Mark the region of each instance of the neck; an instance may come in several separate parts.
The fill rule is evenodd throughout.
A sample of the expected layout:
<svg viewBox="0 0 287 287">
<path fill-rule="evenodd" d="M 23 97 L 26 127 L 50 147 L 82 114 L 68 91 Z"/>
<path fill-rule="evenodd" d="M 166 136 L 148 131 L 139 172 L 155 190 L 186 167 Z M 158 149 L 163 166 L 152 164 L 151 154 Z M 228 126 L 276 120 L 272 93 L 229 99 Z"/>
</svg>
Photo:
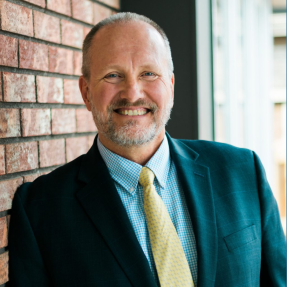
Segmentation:
<svg viewBox="0 0 287 287">
<path fill-rule="evenodd" d="M 99 133 L 98 135 L 101 142 L 105 147 L 114 153 L 120 156 L 139 164 L 143 166 L 144 166 L 155 153 L 158 149 L 162 142 L 164 138 L 165 133 L 165 129 L 163 129 L 152 141 L 143 145 L 137 146 L 133 146 L 127 147 L 118 145 L 112 142 L 101 134 Z"/>
</svg>

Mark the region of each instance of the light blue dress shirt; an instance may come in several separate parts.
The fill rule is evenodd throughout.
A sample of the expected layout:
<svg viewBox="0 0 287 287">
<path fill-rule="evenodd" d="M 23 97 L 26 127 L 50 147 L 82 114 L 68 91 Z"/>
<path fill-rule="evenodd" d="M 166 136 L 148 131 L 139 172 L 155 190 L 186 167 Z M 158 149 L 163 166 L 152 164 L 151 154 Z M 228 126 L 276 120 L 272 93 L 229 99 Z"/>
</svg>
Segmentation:
<svg viewBox="0 0 287 287">
<path fill-rule="evenodd" d="M 162 144 L 145 166 L 152 170 L 155 175 L 154 185 L 158 194 L 159 194 L 167 208 L 168 212 L 177 232 L 187 259 L 195 285 L 197 287 L 197 256 L 196 243 L 191 221 L 187 207 L 183 191 L 179 182 L 175 166 L 171 159 L 168 141 L 165 135 Z M 158 283 L 157 274 L 152 252 L 144 210 L 143 190 L 141 186 L 138 182 L 142 166 L 136 163 L 122 157 L 105 148 L 98 138 L 97 144 L 101 155 L 106 164 L 126 211 L 135 232 L 137 238 L 147 259 L 153 274 Z"/>
</svg>

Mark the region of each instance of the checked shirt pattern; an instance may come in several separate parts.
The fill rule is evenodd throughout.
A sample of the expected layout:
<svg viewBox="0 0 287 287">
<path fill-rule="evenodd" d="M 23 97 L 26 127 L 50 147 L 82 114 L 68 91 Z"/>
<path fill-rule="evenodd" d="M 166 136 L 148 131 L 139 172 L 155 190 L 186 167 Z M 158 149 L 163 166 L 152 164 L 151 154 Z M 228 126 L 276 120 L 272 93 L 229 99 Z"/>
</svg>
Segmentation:
<svg viewBox="0 0 287 287">
<path fill-rule="evenodd" d="M 145 166 L 152 170 L 155 176 L 153 184 L 157 192 L 167 209 L 172 222 L 176 230 L 186 256 L 195 286 L 197 286 L 197 257 L 196 242 L 191 221 L 186 202 L 183 189 L 178 179 L 176 167 L 171 157 L 167 138 L 165 136 L 163 142 L 155 153 Z M 151 270 L 158 286 L 160 286 L 151 247 L 145 213 L 144 212 L 144 202 L 143 189 L 139 182 L 139 177 L 141 172 L 142 166 L 118 155 L 112 152 L 102 145 L 98 137 L 97 142 L 99 151 L 106 165 L 113 180 L 118 193 L 121 199 L 137 238 L 140 245 L 146 257 Z"/>
<path fill-rule="evenodd" d="M 155 262 L 161 287 L 173 286 L 174 287 L 189 287 L 194 285 L 188 263 L 186 258 L 180 241 L 174 226 L 171 220 L 167 210 L 163 202 L 157 193 L 153 184 L 154 178 L 154 174 L 148 167 L 143 167 L 140 174 L 139 182 L 143 188 L 144 194 L 144 209 L 146 217 L 153 255 Z"/>
</svg>

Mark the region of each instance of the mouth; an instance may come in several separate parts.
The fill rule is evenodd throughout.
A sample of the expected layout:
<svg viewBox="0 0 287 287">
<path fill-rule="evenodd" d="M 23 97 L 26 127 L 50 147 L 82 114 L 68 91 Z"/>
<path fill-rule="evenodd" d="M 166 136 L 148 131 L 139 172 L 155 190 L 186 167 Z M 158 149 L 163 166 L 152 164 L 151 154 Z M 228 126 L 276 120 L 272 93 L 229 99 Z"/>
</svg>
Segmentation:
<svg viewBox="0 0 287 287">
<path fill-rule="evenodd" d="M 132 109 L 130 108 L 118 108 L 120 109 L 115 109 L 114 112 L 116 112 L 118 114 L 126 116 L 141 116 L 146 114 L 150 112 L 150 110 L 145 108 Z"/>
</svg>

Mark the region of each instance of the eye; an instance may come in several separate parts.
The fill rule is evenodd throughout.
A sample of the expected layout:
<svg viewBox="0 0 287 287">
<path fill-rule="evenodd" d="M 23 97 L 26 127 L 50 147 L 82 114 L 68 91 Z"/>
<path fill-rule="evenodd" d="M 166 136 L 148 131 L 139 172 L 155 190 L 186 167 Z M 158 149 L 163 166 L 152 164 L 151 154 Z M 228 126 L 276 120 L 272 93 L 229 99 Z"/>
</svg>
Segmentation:
<svg viewBox="0 0 287 287">
<path fill-rule="evenodd" d="M 151 72 L 145 72 L 144 75 L 147 76 L 154 76 L 155 74 Z"/>
<path fill-rule="evenodd" d="M 156 73 L 150 72 L 145 72 L 141 74 L 141 78 L 142 78 L 148 81 L 152 81 L 158 78 L 158 75 L 154 74 Z"/>
<path fill-rule="evenodd" d="M 109 74 L 104 77 L 105 81 L 106 81 L 110 83 L 117 83 L 121 81 L 122 80 L 122 76 L 120 74 L 116 73 L 111 73 Z"/>
</svg>

